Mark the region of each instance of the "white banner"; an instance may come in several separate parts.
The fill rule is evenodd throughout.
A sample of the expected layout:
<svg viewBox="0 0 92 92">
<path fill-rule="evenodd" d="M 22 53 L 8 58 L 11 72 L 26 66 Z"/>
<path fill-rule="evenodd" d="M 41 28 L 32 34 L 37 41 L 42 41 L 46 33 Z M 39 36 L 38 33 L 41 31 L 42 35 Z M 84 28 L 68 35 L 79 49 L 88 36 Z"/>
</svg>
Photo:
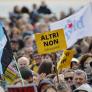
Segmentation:
<svg viewBox="0 0 92 92">
<path fill-rule="evenodd" d="M 87 36 L 92 36 L 92 3 L 90 3 L 88 4 L 84 7 L 74 14 L 64 19 L 50 24 L 50 30 L 62 29 L 63 27 L 64 30 L 67 44 L 67 48 L 71 47 L 78 39 L 83 38 Z"/>
</svg>

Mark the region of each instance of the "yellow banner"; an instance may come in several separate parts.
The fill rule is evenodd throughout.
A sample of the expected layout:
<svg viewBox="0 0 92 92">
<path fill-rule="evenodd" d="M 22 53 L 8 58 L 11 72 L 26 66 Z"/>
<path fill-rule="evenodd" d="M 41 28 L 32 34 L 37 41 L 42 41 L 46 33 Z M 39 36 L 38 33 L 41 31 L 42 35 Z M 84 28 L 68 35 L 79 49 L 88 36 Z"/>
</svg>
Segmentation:
<svg viewBox="0 0 92 92">
<path fill-rule="evenodd" d="M 17 73 L 13 71 L 13 70 L 8 67 L 6 71 L 5 72 L 4 77 L 8 84 L 12 84 L 16 79 L 17 77 L 18 79 L 18 77 Z"/>
<path fill-rule="evenodd" d="M 43 54 L 52 52 L 56 52 L 57 51 L 66 49 L 67 47 L 65 38 L 64 31 L 63 29 L 58 29 L 60 30 L 57 30 L 46 32 L 39 34 L 35 34 L 36 41 L 38 52 L 39 54 Z"/>
<path fill-rule="evenodd" d="M 70 68 L 71 60 L 72 59 L 75 52 L 73 48 L 72 50 L 65 50 L 60 58 L 60 60 L 57 64 L 57 69 L 58 71 L 64 68 Z"/>
</svg>

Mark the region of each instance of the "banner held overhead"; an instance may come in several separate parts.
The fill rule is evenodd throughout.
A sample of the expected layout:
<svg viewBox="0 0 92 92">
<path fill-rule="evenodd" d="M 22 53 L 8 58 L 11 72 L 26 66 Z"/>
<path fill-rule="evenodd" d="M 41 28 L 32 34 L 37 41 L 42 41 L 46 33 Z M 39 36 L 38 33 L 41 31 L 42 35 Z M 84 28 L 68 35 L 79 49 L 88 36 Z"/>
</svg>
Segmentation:
<svg viewBox="0 0 92 92">
<path fill-rule="evenodd" d="M 38 51 L 39 54 L 43 54 L 47 53 L 54 52 L 61 50 L 63 50 L 67 48 L 66 43 L 64 32 L 64 30 L 62 29 L 58 29 L 60 30 L 57 30 L 46 32 L 39 34 L 35 34 L 35 37 Z"/>
<path fill-rule="evenodd" d="M 67 47 L 68 48 L 72 47 L 79 39 L 89 36 L 92 36 L 92 3 L 90 3 L 86 5 L 77 12 L 74 14 L 62 20 L 55 22 L 51 23 L 50 26 L 50 30 L 53 30 L 51 31 L 59 29 L 64 29 L 66 39 Z"/>
</svg>

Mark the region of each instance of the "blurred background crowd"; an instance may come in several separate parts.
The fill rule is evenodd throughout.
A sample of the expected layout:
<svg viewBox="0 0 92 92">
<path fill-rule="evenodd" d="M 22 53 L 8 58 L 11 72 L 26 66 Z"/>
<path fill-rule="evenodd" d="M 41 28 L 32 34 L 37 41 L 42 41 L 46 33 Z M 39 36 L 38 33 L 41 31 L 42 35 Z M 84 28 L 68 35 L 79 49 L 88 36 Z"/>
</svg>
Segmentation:
<svg viewBox="0 0 92 92">
<path fill-rule="evenodd" d="M 58 76 L 57 77 L 56 62 L 60 61 L 59 60 L 61 55 L 62 55 L 62 51 L 59 51 L 55 53 L 51 53 L 40 55 L 38 53 L 36 45 L 34 33 L 42 33 L 50 30 L 49 28 L 49 24 L 56 21 L 61 20 L 75 13 L 75 11 L 73 8 L 69 8 L 69 10 L 67 14 L 63 11 L 62 11 L 58 14 L 61 16 L 56 16 L 53 12 L 48 6 L 45 1 L 42 1 L 39 7 L 38 7 L 36 3 L 32 4 L 32 9 L 31 11 L 28 7 L 24 6 L 20 8 L 18 5 L 14 6 L 13 11 L 8 13 L 9 17 L 8 19 L 0 17 L 0 21 L 4 23 L 5 29 L 6 30 L 10 40 L 11 46 L 19 68 L 25 85 L 28 84 L 35 83 L 38 92 L 92 92 L 92 87 L 91 89 L 92 83 L 92 37 L 87 37 L 83 39 L 78 40 L 78 42 L 74 44 L 71 48 L 73 48 L 76 52 L 73 58 L 72 57 L 70 68 L 63 69 L 60 71 Z M 16 78 L 13 83 L 12 85 L 22 85 L 22 82 L 20 78 Z"/>
</svg>

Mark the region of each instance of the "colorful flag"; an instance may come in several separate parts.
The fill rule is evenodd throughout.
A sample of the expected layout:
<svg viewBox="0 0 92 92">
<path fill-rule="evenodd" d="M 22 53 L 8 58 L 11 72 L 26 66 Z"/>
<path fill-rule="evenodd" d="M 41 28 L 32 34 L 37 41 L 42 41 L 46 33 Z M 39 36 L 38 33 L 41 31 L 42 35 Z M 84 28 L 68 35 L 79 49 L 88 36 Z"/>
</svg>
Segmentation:
<svg viewBox="0 0 92 92">
<path fill-rule="evenodd" d="M 4 28 L 1 23 L 0 25 L 0 74 L 4 74 L 8 66 L 12 61 L 13 57 L 13 54 L 10 44 L 8 37 Z"/>
</svg>

